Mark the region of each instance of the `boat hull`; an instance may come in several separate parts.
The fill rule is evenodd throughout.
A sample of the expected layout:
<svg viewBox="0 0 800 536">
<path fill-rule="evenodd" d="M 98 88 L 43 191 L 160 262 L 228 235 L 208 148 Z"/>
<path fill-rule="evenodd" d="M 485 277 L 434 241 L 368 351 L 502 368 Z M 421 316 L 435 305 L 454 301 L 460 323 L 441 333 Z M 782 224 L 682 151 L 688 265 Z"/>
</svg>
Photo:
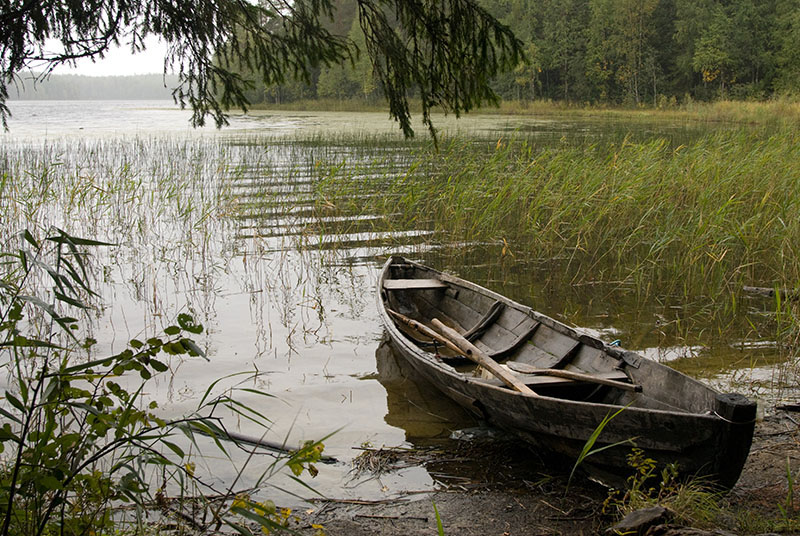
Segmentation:
<svg viewBox="0 0 800 536">
<path fill-rule="evenodd" d="M 586 337 L 557 322 L 481 287 L 412 263 L 404 259 L 391 259 L 383 269 L 378 300 L 381 314 L 390 340 L 396 352 L 443 394 L 490 423 L 518 435 L 536 448 L 562 457 L 573 464 L 602 422 L 606 422 L 593 447 L 595 452 L 580 465 L 606 482 L 617 484 L 633 471 L 626 458 L 634 445 L 660 464 L 676 463 L 682 475 L 707 477 L 722 487 L 732 487 L 738 478 L 749 451 L 754 425 L 755 405 L 740 395 L 719 394 L 706 386 L 667 367 Z M 492 384 L 461 371 L 443 361 L 436 352 L 423 348 L 396 324 L 387 310 L 397 305 L 396 298 L 386 291 L 383 282 L 392 278 L 392 264 L 413 265 L 419 274 L 446 281 L 449 288 L 457 288 L 459 292 L 474 291 L 540 320 L 544 319 L 588 347 L 588 351 L 621 364 L 632 381 L 644 384 L 645 394 L 621 395 L 616 399 L 609 395 L 599 402 L 565 398 L 561 396 L 529 396 L 500 385 Z M 692 400 L 692 410 L 675 407 L 674 397 Z M 666 395 L 657 398 L 656 391 Z"/>
</svg>

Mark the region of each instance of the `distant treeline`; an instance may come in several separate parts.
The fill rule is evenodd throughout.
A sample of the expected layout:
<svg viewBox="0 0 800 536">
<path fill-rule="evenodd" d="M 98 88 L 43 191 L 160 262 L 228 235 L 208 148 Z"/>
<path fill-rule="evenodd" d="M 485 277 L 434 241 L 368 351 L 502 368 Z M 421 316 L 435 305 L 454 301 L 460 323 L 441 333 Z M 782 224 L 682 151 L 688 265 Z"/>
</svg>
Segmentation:
<svg viewBox="0 0 800 536">
<path fill-rule="evenodd" d="M 172 99 L 171 89 L 177 85 L 177 77 L 172 75 L 165 77 L 161 74 L 97 77 L 77 75 L 54 75 L 41 82 L 33 83 L 33 76 L 22 76 L 16 87 L 12 86 L 9 92 L 11 99 L 26 100 L 151 100 Z"/>
<path fill-rule="evenodd" d="M 765 99 L 777 95 L 795 95 L 800 93 L 800 0 L 477 0 L 483 7 L 514 30 L 518 37 L 525 42 L 529 62 L 493 81 L 496 91 L 505 99 L 549 99 L 561 101 L 634 105 L 644 104 L 659 105 L 688 100 L 739 99 Z M 313 98 L 359 98 L 378 101 L 382 92 L 373 78 L 368 60 L 363 53 L 355 63 L 317 70 L 310 86 L 296 81 L 275 87 L 263 87 L 254 75 L 255 86 L 248 94 L 250 101 L 276 103 Z M 357 19 L 356 0 L 338 0 L 339 8 L 330 29 L 364 45 Z"/>
</svg>

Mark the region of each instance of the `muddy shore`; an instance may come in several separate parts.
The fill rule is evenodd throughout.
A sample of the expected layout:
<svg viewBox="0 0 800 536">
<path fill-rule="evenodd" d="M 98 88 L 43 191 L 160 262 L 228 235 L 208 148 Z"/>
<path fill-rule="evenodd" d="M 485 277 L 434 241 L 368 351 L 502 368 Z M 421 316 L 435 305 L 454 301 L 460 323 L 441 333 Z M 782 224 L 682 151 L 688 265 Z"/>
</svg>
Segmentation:
<svg viewBox="0 0 800 536">
<path fill-rule="evenodd" d="M 337 501 L 334 497 L 315 502 L 301 514 L 296 526 L 302 534 L 315 534 L 320 524 L 328 536 L 344 536 L 437 534 L 436 505 L 445 535 L 583 535 L 602 533 L 618 519 L 602 508 L 609 493 L 607 489 L 582 477 L 574 480 L 566 492 L 569 467 L 558 467 L 513 443 L 500 443 L 483 440 L 463 443 L 456 453 L 432 449 L 413 454 L 430 470 L 437 470 L 437 464 L 454 474 L 454 459 L 467 477 L 456 474 L 443 478 L 435 491 L 385 501 L 369 502 Z M 787 474 L 787 462 L 793 476 L 800 470 L 800 437 L 797 414 L 778 412 L 758 424 L 751 452 L 739 482 L 723 500 L 724 514 L 716 526 L 692 534 L 761 534 L 774 531 L 782 515 L 779 506 L 785 506 L 790 484 Z"/>
</svg>

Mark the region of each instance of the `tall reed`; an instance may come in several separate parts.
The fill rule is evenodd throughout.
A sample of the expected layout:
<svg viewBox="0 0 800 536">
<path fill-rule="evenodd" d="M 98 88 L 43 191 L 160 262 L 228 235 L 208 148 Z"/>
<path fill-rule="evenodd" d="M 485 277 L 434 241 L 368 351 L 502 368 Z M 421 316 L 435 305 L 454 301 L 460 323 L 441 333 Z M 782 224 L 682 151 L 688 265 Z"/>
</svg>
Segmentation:
<svg viewBox="0 0 800 536">
<path fill-rule="evenodd" d="M 523 259 L 558 260 L 570 283 L 597 281 L 620 281 L 646 293 L 657 287 L 662 295 L 706 301 L 717 309 L 735 313 L 743 285 L 794 287 L 800 282 L 800 220 L 795 215 L 800 207 L 800 135 L 794 128 L 782 127 L 775 130 L 744 128 L 713 133 L 688 146 L 673 147 L 661 138 L 638 144 L 627 140 L 616 143 L 540 147 L 528 140 L 501 140 L 489 147 L 465 140 L 453 140 L 439 152 L 422 153 L 403 177 L 373 179 L 374 196 L 363 193 L 371 185 L 342 176 L 330 176 L 322 186 L 322 195 L 343 194 L 352 211 L 392 214 L 397 227 L 424 227 L 451 243 L 502 242 Z M 355 187 L 362 191 L 358 196 L 348 195 Z"/>
</svg>

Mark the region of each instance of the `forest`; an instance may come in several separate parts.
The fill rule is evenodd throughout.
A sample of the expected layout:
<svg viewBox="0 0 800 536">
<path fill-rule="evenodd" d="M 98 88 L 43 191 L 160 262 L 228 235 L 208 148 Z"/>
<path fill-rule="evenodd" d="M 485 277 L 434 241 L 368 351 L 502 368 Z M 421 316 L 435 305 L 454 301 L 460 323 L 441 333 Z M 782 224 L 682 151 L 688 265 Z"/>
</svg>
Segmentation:
<svg viewBox="0 0 800 536">
<path fill-rule="evenodd" d="M 538 0 L 477 0 L 481 6 L 513 30 L 526 45 L 527 62 L 494 79 L 493 89 L 504 99 L 528 100 L 541 99 L 569 102 L 633 106 L 650 105 L 658 107 L 689 100 L 741 99 L 758 100 L 797 94 L 800 86 L 800 0 Z M 350 63 L 316 70 L 310 84 L 297 81 L 267 88 L 254 77 L 254 87 L 246 94 L 252 103 L 278 103 L 319 98 L 352 99 L 380 102 L 382 96 L 365 53 Z M 338 0 L 339 8 L 329 26 L 333 32 L 349 37 L 363 49 L 364 39 L 357 20 L 357 0 Z"/>
<path fill-rule="evenodd" d="M 525 44 L 526 61 L 493 79 L 493 89 L 502 99 L 523 101 L 540 100 L 585 104 L 662 107 L 694 100 L 764 100 L 776 96 L 795 96 L 800 90 L 800 0 L 538 0 L 477 0 L 482 7 L 512 30 Z M 320 99 L 346 100 L 351 98 L 381 106 L 384 97 L 365 49 L 365 40 L 359 24 L 356 0 L 337 0 L 338 8 L 326 25 L 332 33 L 350 38 L 362 51 L 351 62 L 313 69 L 310 81 L 291 80 L 279 85 L 267 85 L 247 66 L 239 68 L 243 77 L 252 81 L 252 87 L 244 93 L 251 104 L 273 104 Z M 29 99 L 169 99 L 177 77 L 157 74 L 133 77 L 91 77 L 53 74 L 44 84 L 21 83 L 11 93 L 10 98 Z"/>
</svg>

